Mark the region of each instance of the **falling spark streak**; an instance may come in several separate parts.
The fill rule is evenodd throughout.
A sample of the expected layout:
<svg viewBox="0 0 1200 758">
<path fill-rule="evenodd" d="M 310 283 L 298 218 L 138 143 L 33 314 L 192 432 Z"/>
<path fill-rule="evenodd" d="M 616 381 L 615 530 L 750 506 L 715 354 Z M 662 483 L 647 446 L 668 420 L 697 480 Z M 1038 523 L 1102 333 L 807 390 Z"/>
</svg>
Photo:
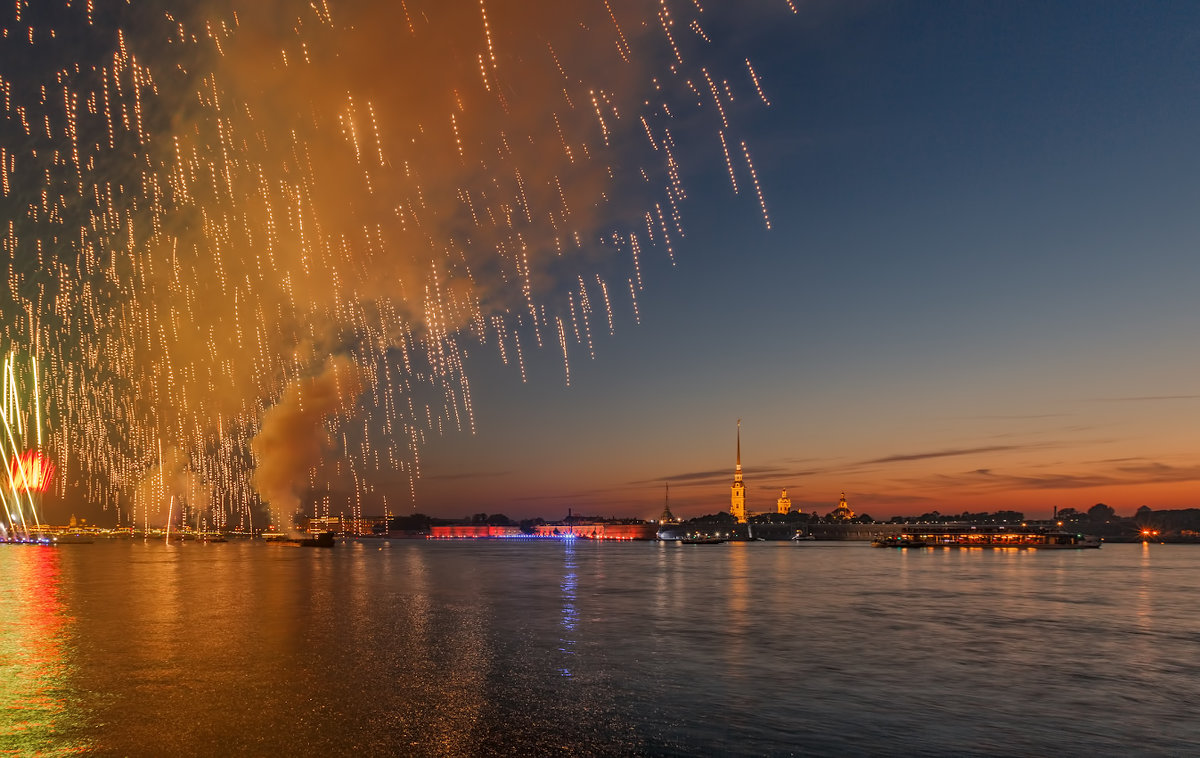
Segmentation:
<svg viewBox="0 0 1200 758">
<path fill-rule="evenodd" d="M 590 319 L 591 307 L 586 288 L 582 276 L 578 276 L 580 300 L 580 305 L 584 327 L 584 332 L 589 352 L 589 357 L 595 361 L 595 354 L 593 341 L 590 326 Z"/>
<path fill-rule="evenodd" d="M 632 50 L 629 45 L 608 0 L 604 0 L 605 7 L 616 31 L 618 36 L 617 45 L 618 51 L 624 61 L 627 63 L 631 62 Z"/>
<path fill-rule="evenodd" d="M 659 19 L 665 36 L 676 59 L 679 64 L 683 64 L 683 59 L 682 54 L 670 30 L 674 23 L 670 16 L 666 0 L 660 0 L 661 9 L 658 14 Z"/>
<path fill-rule="evenodd" d="M 771 224 L 765 201 L 751 157 L 746 143 L 743 141 L 741 145 L 761 209 L 766 229 L 771 230 Z"/>
<path fill-rule="evenodd" d="M 496 65 L 496 57 L 491 32 L 491 28 L 488 19 L 485 2 L 484 0 L 480 0 L 480 5 L 482 20 L 490 63 L 494 66 Z"/>
<path fill-rule="evenodd" d="M 738 191 L 737 182 L 732 160 L 730 156 L 724 132 L 719 130 L 719 135 L 725 160 L 730 178 L 733 192 L 737 195 Z"/>
<path fill-rule="evenodd" d="M 639 258 L 640 256 L 640 248 L 636 234 L 630 235 L 630 247 L 637 284 L 637 289 L 642 290 L 644 286 L 642 278 Z"/>
<path fill-rule="evenodd" d="M 745 61 L 746 66 L 751 78 L 756 91 L 763 103 L 769 107 L 771 104 L 763 90 L 758 76 L 748 57 Z"/>
<path fill-rule="evenodd" d="M 652 148 L 656 151 L 658 150 L 658 146 L 655 140 L 651 129 L 644 115 L 639 117 Z"/>
<path fill-rule="evenodd" d="M 597 280 L 601 289 L 608 321 L 609 332 L 610 336 L 615 335 L 612 308 L 608 292 L 607 284 L 597 275 Z"/>
<path fill-rule="evenodd" d="M 723 127 L 728 129 L 728 120 L 717 88 L 711 76 L 706 68 L 702 68 L 702 73 L 710 89 L 713 99 L 721 118 Z"/>
<path fill-rule="evenodd" d="M 570 386 L 570 369 L 567 350 L 567 341 L 563 323 L 561 317 L 556 318 L 558 334 L 563 358 L 565 382 L 567 386 Z"/>
<path fill-rule="evenodd" d="M 633 309 L 634 312 L 635 324 L 640 325 L 640 315 L 638 310 L 636 289 L 633 280 L 629 279 L 628 281 Z"/>
</svg>

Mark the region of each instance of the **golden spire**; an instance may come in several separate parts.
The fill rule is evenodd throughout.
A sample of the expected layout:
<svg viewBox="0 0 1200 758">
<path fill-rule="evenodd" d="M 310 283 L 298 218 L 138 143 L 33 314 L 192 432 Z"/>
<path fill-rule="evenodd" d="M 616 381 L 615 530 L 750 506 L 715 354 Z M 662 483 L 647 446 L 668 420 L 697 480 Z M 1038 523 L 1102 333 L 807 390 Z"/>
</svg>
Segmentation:
<svg viewBox="0 0 1200 758">
<path fill-rule="evenodd" d="M 745 498 L 745 488 L 740 457 L 740 425 L 741 421 L 739 417 L 737 427 L 737 452 L 735 476 L 731 489 L 731 501 L 730 512 L 738 523 L 746 523 Z"/>
</svg>

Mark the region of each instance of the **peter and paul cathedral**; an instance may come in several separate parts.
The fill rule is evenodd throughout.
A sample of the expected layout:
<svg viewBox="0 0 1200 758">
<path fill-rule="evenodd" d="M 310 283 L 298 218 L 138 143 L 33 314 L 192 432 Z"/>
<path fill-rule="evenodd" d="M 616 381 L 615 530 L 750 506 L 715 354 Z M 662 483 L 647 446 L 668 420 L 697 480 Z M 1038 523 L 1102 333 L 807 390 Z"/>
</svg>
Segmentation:
<svg viewBox="0 0 1200 758">
<path fill-rule="evenodd" d="M 737 432 L 737 452 L 735 476 L 731 489 L 731 502 L 730 513 L 735 519 L 737 523 L 746 523 L 745 487 L 740 459 L 740 419 L 738 419 Z"/>
</svg>

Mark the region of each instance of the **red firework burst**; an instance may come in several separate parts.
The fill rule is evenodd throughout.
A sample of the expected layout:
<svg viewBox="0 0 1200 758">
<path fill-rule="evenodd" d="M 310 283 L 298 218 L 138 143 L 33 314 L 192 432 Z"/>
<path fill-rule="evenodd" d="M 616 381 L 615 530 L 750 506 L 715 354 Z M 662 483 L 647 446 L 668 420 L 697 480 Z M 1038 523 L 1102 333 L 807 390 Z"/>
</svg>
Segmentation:
<svg viewBox="0 0 1200 758">
<path fill-rule="evenodd" d="M 39 450 L 26 450 L 18 456 L 14 456 L 10 464 L 10 473 L 15 487 L 22 490 L 32 492 L 45 492 L 48 488 L 56 466 L 51 459 Z"/>
</svg>

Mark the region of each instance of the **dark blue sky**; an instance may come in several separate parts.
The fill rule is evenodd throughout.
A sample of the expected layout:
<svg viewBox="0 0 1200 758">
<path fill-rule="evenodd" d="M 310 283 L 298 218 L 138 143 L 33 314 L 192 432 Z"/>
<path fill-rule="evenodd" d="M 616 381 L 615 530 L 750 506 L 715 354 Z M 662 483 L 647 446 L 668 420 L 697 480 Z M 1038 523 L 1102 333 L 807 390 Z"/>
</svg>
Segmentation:
<svg viewBox="0 0 1200 758">
<path fill-rule="evenodd" d="M 802 7 L 793 23 L 754 30 L 749 53 L 773 106 L 743 121 L 774 225 L 768 232 L 751 197 L 733 196 L 721 161 L 685 162 L 687 239 L 676 249 L 677 267 L 658 257 L 646 262 L 640 326 L 619 312 L 616 339 L 599 338 L 595 362 L 573 354 L 570 388 L 564 386 L 560 356 L 548 350 L 531 360 L 527 385 L 487 347 L 470 358 L 478 433 L 430 441 L 416 508 L 444 516 L 478 512 L 555 516 L 567 508 L 621 515 L 656 516 L 666 479 L 684 516 L 727 509 L 735 421 L 741 416 L 751 510 L 770 509 L 782 486 L 800 506 L 829 509 L 844 489 L 854 505 L 873 514 L 1011 506 L 1032 512 L 1105 501 L 1122 509 L 1190 504 L 1195 449 L 1190 429 L 1196 368 L 1198 266 L 1200 7 L 1189 3 L 828 3 Z"/>
</svg>

